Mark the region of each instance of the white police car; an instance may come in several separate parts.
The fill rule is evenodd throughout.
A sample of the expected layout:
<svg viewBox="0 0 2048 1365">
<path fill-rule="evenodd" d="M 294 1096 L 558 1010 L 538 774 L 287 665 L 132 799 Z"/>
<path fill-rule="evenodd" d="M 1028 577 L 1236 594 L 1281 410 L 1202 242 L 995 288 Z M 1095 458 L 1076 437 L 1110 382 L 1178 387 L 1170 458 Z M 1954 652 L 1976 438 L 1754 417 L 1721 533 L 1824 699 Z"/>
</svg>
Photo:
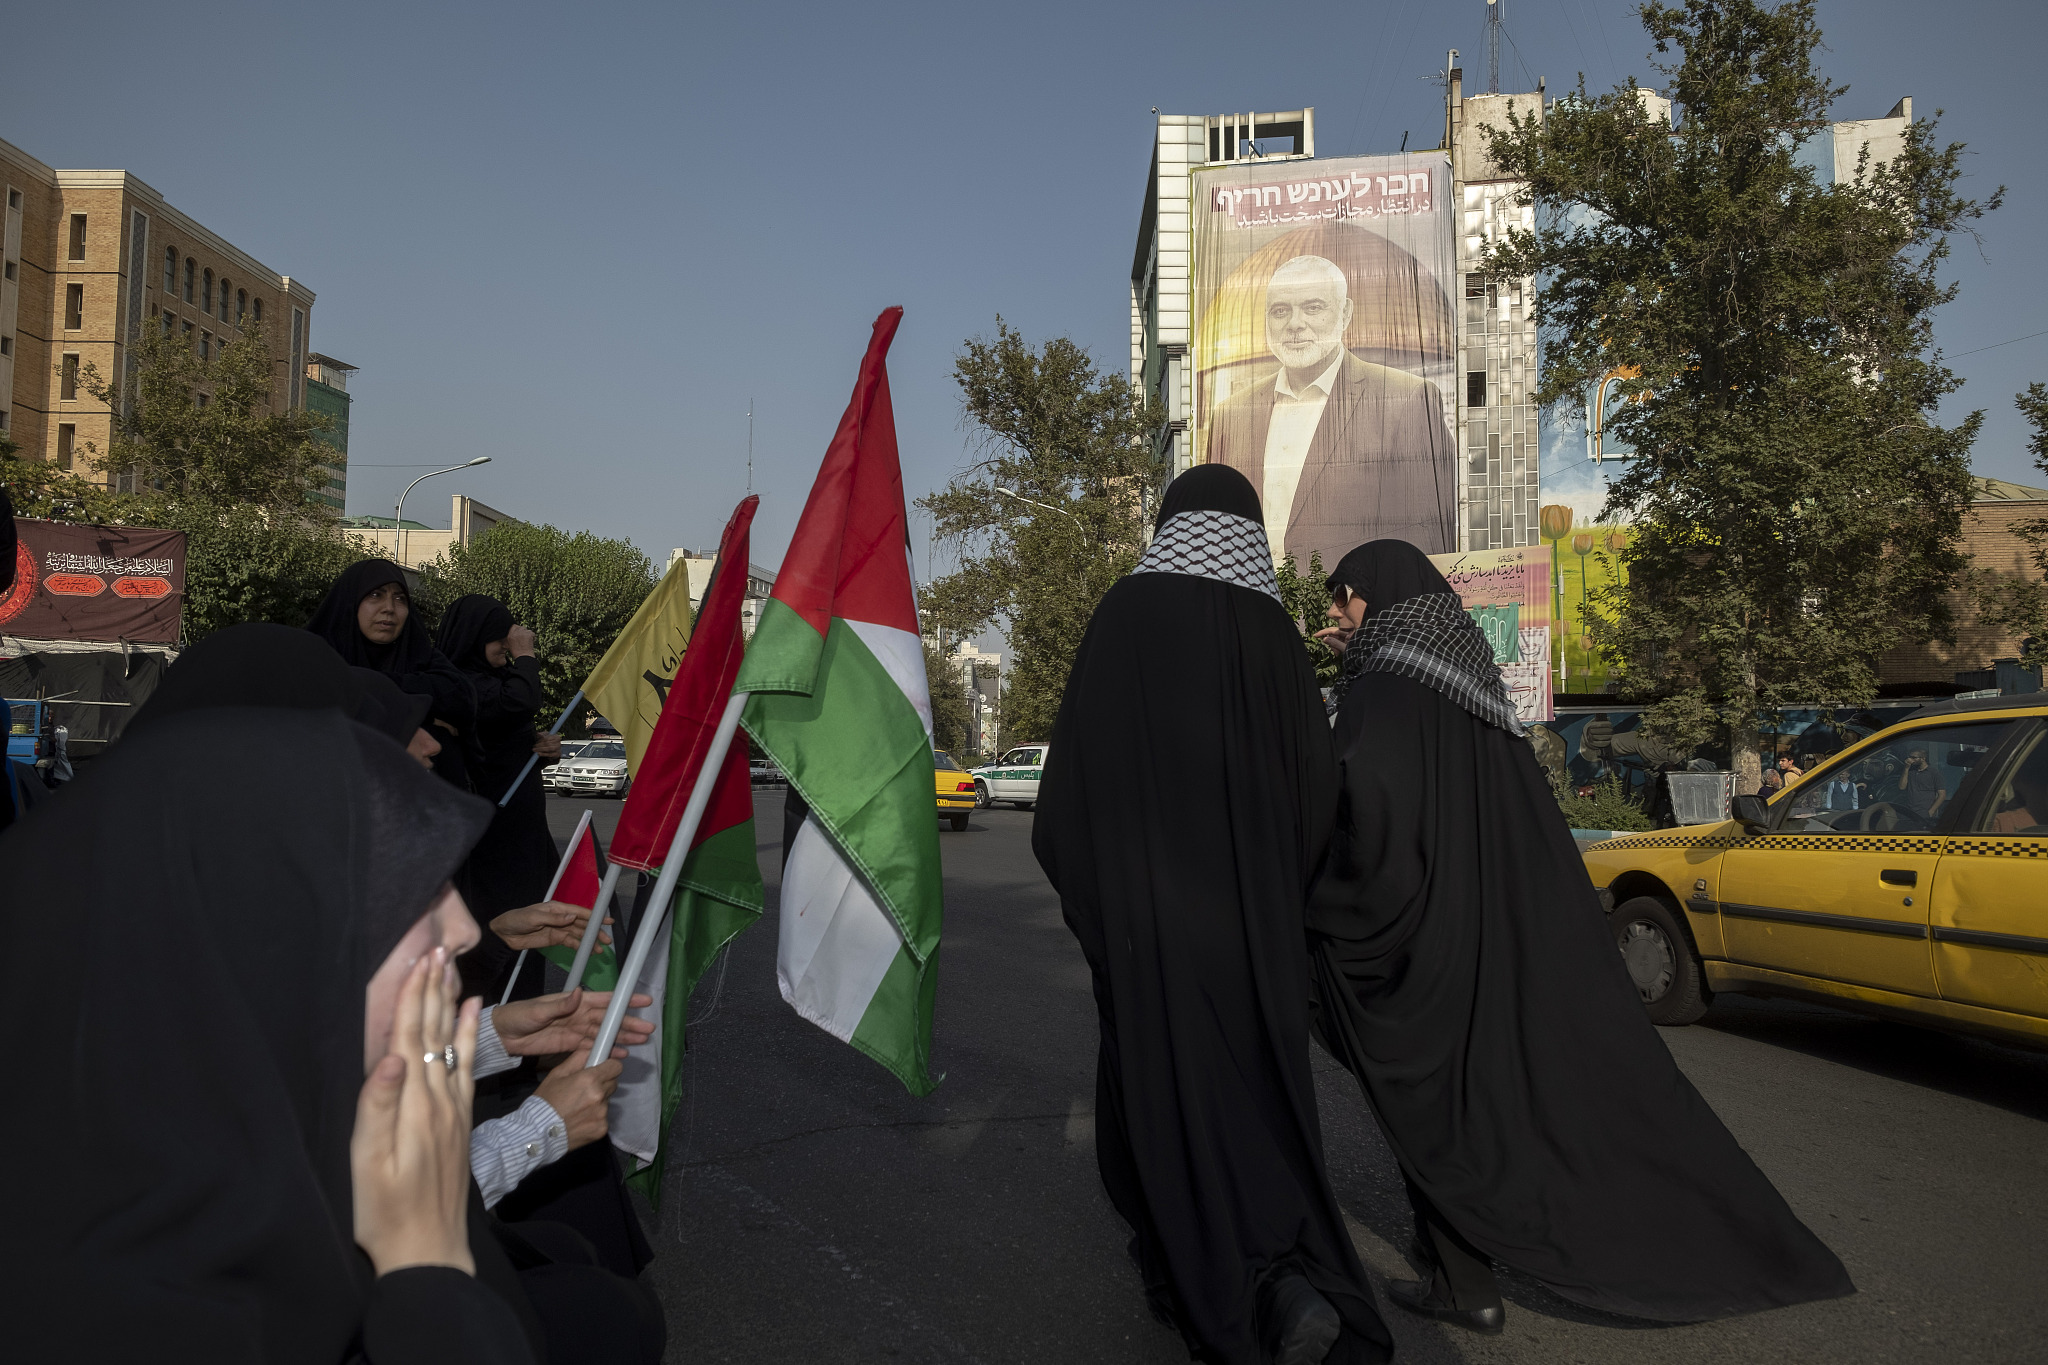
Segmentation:
<svg viewBox="0 0 2048 1365">
<path fill-rule="evenodd" d="M 1008 801 L 1020 810 L 1030 810 L 1037 799 L 1047 748 L 1042 742 L 1013 748 L 994 763 L 970 770 L 974 781 L 978 806 L 987 807 L 999 801 Z"/>
</svg>

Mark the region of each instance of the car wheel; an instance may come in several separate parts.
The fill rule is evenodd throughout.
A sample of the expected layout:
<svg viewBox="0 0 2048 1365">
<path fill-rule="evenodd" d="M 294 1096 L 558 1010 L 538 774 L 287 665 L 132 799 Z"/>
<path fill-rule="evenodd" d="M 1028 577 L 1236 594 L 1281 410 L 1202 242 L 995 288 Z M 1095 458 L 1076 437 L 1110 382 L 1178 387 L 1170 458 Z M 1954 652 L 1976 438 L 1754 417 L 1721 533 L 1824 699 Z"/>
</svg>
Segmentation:
<svg viewBox="0 0 2048 1365">
<path fill-rule="evenodd" d="M 964 813 L 950 815 L 951 828 L 957 832 L 963 832 L 968 828 L 969 816 Z"/>
<path fill-rule="evenodd" d="M 1652 1023 L 1674 1027 L 1694 1023 L 1705 1013 L 1708 998 L 1701 969 L 1688 936 L 1674 909 L 1658 898 L 1643 895 L 1623 903 L 1612 914 L 1617 945 Z"/>
<path fill-rule="evenodd" d="M 977 807 L 986 808 L 990 806 L 991 800 L 988 786 L 978 778 L 975 782 L 975 795 Z"/>
</svg>

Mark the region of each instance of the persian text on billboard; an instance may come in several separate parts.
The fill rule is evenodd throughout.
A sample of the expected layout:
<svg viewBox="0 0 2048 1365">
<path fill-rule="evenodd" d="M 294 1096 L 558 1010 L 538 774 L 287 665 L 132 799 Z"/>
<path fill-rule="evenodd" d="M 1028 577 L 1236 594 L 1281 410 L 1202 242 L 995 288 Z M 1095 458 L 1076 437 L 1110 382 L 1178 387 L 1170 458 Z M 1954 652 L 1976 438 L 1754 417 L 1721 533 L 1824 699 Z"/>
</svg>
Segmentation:
<svg viewBox="0 0 2048 1365">
<path fill-rule="evenodd" d="M 1202 167 L 1194 175 L 1195 447 L 1202 459 L 1239 468 L 1259 492 L 1272 545 L 1304 568 L 1320 553 L 1326 568 L 1359 543 L 1382 537 L 1405 539 L 1431 554 L 1454 550 L 1458 491 L 1450 399 L 1456 366 L 1453 304 L 1455 261 L 1448 164 L 1441 153 Z"/>
</svg>

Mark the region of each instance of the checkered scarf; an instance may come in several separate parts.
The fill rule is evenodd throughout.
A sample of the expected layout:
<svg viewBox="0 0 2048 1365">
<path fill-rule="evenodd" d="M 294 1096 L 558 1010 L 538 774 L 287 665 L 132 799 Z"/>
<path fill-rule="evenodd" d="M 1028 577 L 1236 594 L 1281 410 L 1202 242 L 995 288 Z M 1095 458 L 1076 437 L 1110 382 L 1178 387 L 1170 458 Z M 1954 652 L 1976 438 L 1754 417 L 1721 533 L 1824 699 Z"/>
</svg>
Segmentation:
<svg viewBox="0 0 2048 1365">
<path fill-rule="evenodd" d="M 1333 691 L 1333 705 L 1360 675 L 1370 672 L 1393 672 L 1415 680 L 1445 695 L 1475 716 L 1518 737 L 1525 735 L 1486 637 L 1464 609 L 1456 593 L 1430 593 L 1400 601 L 1371 614 L 1346 645 L 1342 676 Z"/>
<path fill-rule="evenodd" d="M 1281 600 L 1265 527 L 1259 522 L 1220 511 L 1196 510 L 1170 516 L 1132 572 L 1180 573 L 1216 579 L 1261 592 L 1277 601 Z"/>
</svg>

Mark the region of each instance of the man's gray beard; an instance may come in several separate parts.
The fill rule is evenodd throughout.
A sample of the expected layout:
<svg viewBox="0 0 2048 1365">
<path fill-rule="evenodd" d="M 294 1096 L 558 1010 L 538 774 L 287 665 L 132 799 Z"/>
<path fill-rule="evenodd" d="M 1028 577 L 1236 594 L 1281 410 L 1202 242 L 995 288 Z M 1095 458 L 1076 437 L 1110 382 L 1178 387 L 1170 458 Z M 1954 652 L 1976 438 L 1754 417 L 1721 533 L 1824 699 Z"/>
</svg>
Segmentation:
<svg viewBox="0 0 2048 1365">
<path fill-rule="evenodd" d="M 1297 370 L 1312 369 L 1326 365 L 1337 350 L 1337 344 L 1333 343 L 1321 349 L 1312 359 L 1299 362 L 1289 359 L 1283 349 L 1277 346 L 1270 349 L 1284 368 Z"/>
</svg>

